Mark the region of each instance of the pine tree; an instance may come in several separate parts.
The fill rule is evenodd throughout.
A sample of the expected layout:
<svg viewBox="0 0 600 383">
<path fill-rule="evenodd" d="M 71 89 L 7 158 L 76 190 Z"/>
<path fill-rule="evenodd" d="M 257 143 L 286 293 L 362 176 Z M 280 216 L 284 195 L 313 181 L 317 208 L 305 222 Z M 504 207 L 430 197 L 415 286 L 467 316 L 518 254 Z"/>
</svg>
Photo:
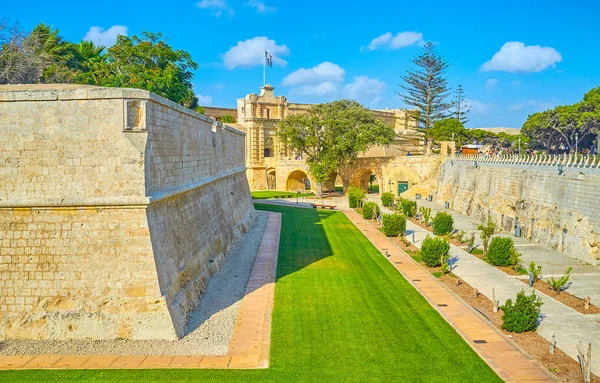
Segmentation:
<svg viewBox="0 0 600 383">
<path fill-rule="evenodd" d="M 450 64 L 441 56 L 436 52 L 435 45 L 431 42 L 427 42 L 423 48 L 423 52 L 411 61 L 420 68 L 413 70 L 407 70 L 407 74 L 402 77 L 406 84 L 401 86 L 407 93 L 398 93 L 404 103 L 414 107 L 419 111 L 419 122 L 426 129 L 432 128 L 434 121 L 448 117 L 449 111 L 452 105 L 445 102 L 451 89 L 448 86 L 448 80 L 443 76 Z"/>
<path fill-rule="evenodd" d="M 468 123 L 469 119 L 465 116 L 470 112 L 471 106 L 467 102 L 463 87 L 459 84 L 455 92 L 455 99 L 452 104 L 453 109 L 452 113 L 452 117 L 456 119 L 464 125 Z"/>
</svg>

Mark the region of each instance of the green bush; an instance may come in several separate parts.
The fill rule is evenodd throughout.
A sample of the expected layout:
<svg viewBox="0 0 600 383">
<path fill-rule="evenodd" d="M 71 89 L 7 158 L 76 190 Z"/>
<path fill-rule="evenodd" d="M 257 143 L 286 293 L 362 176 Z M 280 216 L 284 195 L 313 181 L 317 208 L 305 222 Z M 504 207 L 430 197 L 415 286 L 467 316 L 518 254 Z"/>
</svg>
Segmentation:
<svg viewBox="0 0 600 383">
<path fill-rule="evenodd" d="M 362 211 L 364 220 L 365 219 L 372 219 L 375 217 L 379 216 L 380 212 L 380 209 L 376 202 L 368 202 L 363 204 Z"/>
<path fill-rule="evenodd" d="M 528 297 L 523 290 L 517 294 L 516 301 L 513 303 L 512 299 L 508 299 L 504 305 L 499 308 L 503 311 L 502 321 L 503 320 L 502 328 L 508 331 L 518 333 L 533 331 L 537 328 L 537 321 L 540 315 L 540 309 L 543 303 L 540 297 L 537 297 L 533 291 Z"/>
<path fill-rule="evenodd" d="M 365 198 L 366 194 L 366 192 L 360 188 L 356 187 L 350 187 L 348 191 L 348 195 L 349 207 L 352 208 L 358 208 L 360 205 L 361 201 Z"/>
<path fill-rule="evenodd" d="M 381 199 L 382 205 L 386 207 L 390 207 L 393 205 L 394 195 L 394 194 L 390 192 L 387 192 L 382 194 Z"/>
<path fill-rule="evenodd" d="M 402 211 L 406 217 L 414 217 L 417 211 L 417 205 L 416 201 L 412 201 L 407 199 L 402 199 L 401 202 Z"/>
<path fill-rule="evenodd" d="M 516 265 L 519 261 L 519 252 L 515 249 L 513 240 L 509 237 L 493 237 L 489 245 L 487 253 L 487 257 L 491 264 L 498 266 L 512 266 Z"/>
<path fill-rule="evenodd" d="M 406 216 L 399 214 L 384 214 L 382 220 L 383 227 L 382 228 L 385 235 L 389 237 L 392 237 L 400 235 L 404 235 L 406 228 Z"/>
<path fill-rule="evenodd" d="M 447 213 L 443 212 L 438 212 L 433 219 L 433 233 L 437 235 L 447 235 L 452 233 L 454 229 L 453 226 L 453 219 L 451 215 Z"/>
<path fill-rule="evenodd" d="M 421 256 L 423 260 L 427 266 L 432 267 L 440 266 L 448 260 L 449 256 L 449 251 L 450 247 L 449 242 L 445 240 L 440 238 L 433 237 L 428 236 L 423 240 L 421 250 Z"/>
</svg>

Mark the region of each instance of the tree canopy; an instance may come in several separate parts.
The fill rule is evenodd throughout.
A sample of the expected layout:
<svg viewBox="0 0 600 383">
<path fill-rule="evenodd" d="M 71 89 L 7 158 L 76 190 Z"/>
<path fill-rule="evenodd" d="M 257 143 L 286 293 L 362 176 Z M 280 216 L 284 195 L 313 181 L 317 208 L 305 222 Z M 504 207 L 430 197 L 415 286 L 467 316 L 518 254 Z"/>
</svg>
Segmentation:
<svg viewBox="0 0 600 383">
<path fill-rule="evenodd" d="M 448 117 L 449 111 L 453 104 L 445 102 L 451 89 L 448 86 L 448 82 L 444 75 L 446 70 L 449 66 L 445 58 L 437 53 L 435 46 L 432 42 L 427 42 L 424 47 L 422 52 L 411 61 L 417 66 L 416 70 L 407 70 L 405 75 L 402 78 L 406 84 L 400 86 L 406 93 L 398 93 L 402 100 L 405 104 L 416 108 L 419 112 L 419 121 L 425 129 L 431 128 L 434 121 Z"/>
<path fill-rule="evenodd" d="M 523 125 L 522 132 L 531 138 L 534 147 L 546 149 L 556 152 L 562 150 L 572 151 L 576 147 L 580 148 L 591 147 L 600 130 L 600 85 L 586 93 L 581 101 L 572 105 L 557 106 L 556 108 L 532 114 Z"/>
<path fill-rule="evenodd" d="M 65 40 L 59 35 L 59 30 L 44 24 L 39 24 L 28 34 L 24 33 L 17 24 L 10 26 L 5 19 L 0 21 L 0 84 L 59 83 L 75 83 L 114 87 L 128 87 L 146 89 L 190 108 L 197 106 L 197 101 L 192 88 L 193 70 L 197 69 L 197 65 L 186 51 L 173 49 L 159 34 L 143 32 L 141 36 L 118 36 L 116 44 L 111 47 L 96 46 L 92 41 L 82 41 L 76 44 Z"/>
<path fill-rule="evenodd" d="M 452 118 L 447 118 L 442 120 L 438 120 L 434 122 L 433 127 L 426 132 L 426 137 L 438 141 L 451 141 L 454 137 L 454 140 L 458 146 L 462 145 L 468 142 L 471 138 L 468 131 L 459 120 Z"/>
<path fill-rule="evenodd" d="M 359 153 L 366 151 L 373 146 L 390 144 L 396 135 L 391 125 L 376 118 L 374 113 L 357 102 L 349 100 L 341 100 L 328 103 L 313 105 L 306 114 L 288 116 L 280 124 L 278 135 L 282 143 L 294 149 L 305 153 L 310 172 L 318 184 L 324 181 L 341 166 L 355 159 Z"/>
<path fill-rule="evenodd" d="M 451 141 L 454 137 L 454 141 L 458 147 L 470 143 L 477 143 L 489 145 L 495 150 L 499 150 L 503 148 L 509 148 L 518 149 L 519 145 L 519 138 L 521 141 L 521 149 L 522 151 L 528 148 L 529 137 L 522 134 L 513 135 L 502 132 L 496 133 L 479 129 L 466 129 L 461 122 L 454 118 L 446 118 L 446 119 L 435 121 L 433 127 L 426 132 L 427 138 L 438 142 L 443 141 Z"/>
</svg>

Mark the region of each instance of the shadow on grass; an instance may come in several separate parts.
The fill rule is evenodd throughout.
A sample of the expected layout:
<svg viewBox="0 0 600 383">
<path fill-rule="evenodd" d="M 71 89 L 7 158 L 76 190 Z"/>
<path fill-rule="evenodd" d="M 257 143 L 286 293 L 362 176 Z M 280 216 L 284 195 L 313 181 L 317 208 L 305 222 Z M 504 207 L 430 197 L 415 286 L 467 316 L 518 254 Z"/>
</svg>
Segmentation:
<svg viewBox="0 0 600 383">
<path fill-rule="evenodd" d="M 334 213 L 322 210 L 297 208 L 291 211 L 289 207 L 265 204 L 254 204 L 258 210 L 262 210 L 282 213 L 282 223 L 280 243 L 286 243 L 289 250 L 283 251 L 281 246 L 278 261 L 277 281 L 286 276 L 323 259 L 333 255 L 333 251 L 330 246 L 327 236 L 322 225 L 322 220 L 326 219 Z"/>
</svg>

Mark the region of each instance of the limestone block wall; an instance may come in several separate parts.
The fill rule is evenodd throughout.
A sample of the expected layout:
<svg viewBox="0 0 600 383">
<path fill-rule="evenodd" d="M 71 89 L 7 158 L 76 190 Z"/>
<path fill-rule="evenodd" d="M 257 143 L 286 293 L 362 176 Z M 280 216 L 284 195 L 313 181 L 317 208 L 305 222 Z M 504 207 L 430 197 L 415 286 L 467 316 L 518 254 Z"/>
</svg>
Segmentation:
<svg viewBox="0 0 600 383">
<path fill-rule="evenodd" d="M 483 221 L 489 216 L 505 231 L 513 233 L 515 224 L 520 225 L 523 236 L 563 252 L 574 258 L 591 263 L 598 263 L 598 232 L 600 232 L 600 173 L 598 169 L 586 167 L 559 167 L 533 161 L 529 163 L 515 163 L 511 161 L 504 163 L 478 161 L 474 159 L 464 160 L 450 158 L 443 163 L 440 172 L 439 189 L 436 199 L 441 202 L 449 201 L 451 208 Z"/>
<path fill-rule="evenodd" d="M 242 133 L 146 91 L 66 85 L 0 86 L 0 248 L 0 338 L 64 339 L 73 338 L 175 339 L 182 336 L 188 313 L 196 306 L 207 279 L 219 268 L 219 263 L 233 242 L 253 223 L 255 218 L 244 168 L 244 137 Z"/>
</svg>

